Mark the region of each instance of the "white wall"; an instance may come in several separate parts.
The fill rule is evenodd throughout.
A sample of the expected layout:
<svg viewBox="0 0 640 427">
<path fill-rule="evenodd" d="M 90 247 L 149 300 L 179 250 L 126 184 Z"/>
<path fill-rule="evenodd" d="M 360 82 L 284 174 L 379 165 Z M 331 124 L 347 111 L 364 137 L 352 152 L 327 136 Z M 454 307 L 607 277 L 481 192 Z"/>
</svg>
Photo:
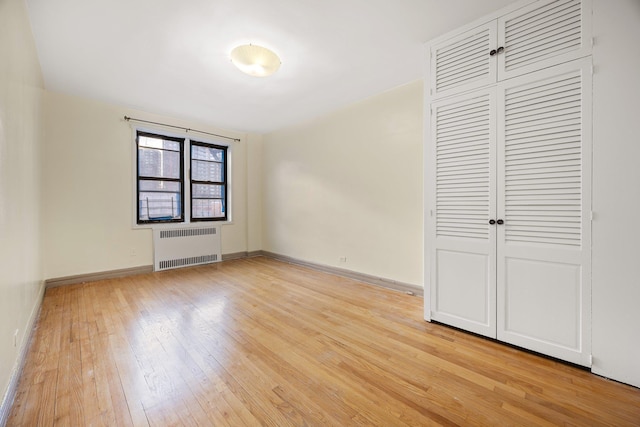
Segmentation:
<svg viewBox="0 0 640 427">
<path fill-rule="evenodd" d="M 222 227 L 222 254 L 246 252 L 249 239 L 247 208 L 248 198 L 247 185 L 247 136 L 210 127 L 205 124 L 189 122 L 48 91 L 45 97 L 43 184 L 44 274 L 47 279 L 151 265 L 153 261 L 152 234 L 150 229 L 132 229 L 134 189 L 133 171 L 134 163 L 133 136 L 131 124 L 122 119 L 125 115 L 152 121 L 161 122 L 241 138 L 241 142 L 232 144 L 232 213 L 233 223 Z M 252 201 L 260 195 L 252 193 Z M 252 143 L 260 137 L 251 136 Z M 253 235 L 259 234 L 259 230 L 252 230 Z"/>
<path fill-rule="evenodd" d="M 593 245 L 593 304 L 592 320 L 593 324 L 593 372 L 640 387 L 640 126 L 640 47 L 640 2 L 636 0 L 595 0 L 594 5 L 594 96 Z"/>
<path fill-rule="evenodd" d="M 422 287 L 422 258 L 422 120 L 423 84 L 419 81 L 394 89 L 305 124 L 265 135 L 263 147 L 263 249 L 272 252 L 310 262 L 337 267 Z M 346 263 L 340 262 L 341 257 L 347 257 Z"/>
<path fill-rule="evenodd" d="M 23 0 L 1 0 L 0 5 L 0 402 L 5 394 L 12 373 L 16 366 L 19 349 L 28 337 L 31 317 L 36 314 L 42 294 L 42 279 L 39 214 L 40 210 L 40 197 L 39 178 L 42 78 Z M 18 342 L 14 347 L 14 333 L 18 329 Z"/>
</svg>

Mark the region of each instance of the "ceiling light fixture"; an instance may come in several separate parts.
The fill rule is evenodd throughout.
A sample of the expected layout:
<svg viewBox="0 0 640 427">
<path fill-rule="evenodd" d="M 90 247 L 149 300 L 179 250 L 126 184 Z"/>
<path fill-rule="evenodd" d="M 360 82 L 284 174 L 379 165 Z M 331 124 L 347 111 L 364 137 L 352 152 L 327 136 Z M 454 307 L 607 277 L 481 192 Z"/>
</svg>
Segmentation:
<svg viewBox="0 0 640 427">
<path fill-rule="evenodd" d="M 236 46 L 230 53 L 232 63 L 243 72 L 252 76 L 263 77 L 271 75 L 279 69 L 281 62 L 279 57 L 272 51 L 264 47 L 252 44 Z"/>
</svg>

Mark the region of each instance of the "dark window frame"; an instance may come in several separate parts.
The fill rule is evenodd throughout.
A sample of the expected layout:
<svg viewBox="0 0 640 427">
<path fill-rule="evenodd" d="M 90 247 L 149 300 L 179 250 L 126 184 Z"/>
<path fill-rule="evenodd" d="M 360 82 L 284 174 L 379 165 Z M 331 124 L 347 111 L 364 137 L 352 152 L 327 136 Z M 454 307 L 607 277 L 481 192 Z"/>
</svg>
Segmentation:
<svg viewBox="0 0 640 427">
<path fill-rule="evenodd" d="M 136 135 L 136 217 L 137 224 L 151 224 L 174 223 L 181 223 L 185 222 L 185 188 L 184 183 L 185 179 L 184 166 L 184 154 L 186 138 L 175 137 L 137 130 Z M 169 178 L 142 176 L 140 174 L 140 136 L 155 138 L 179 143 L 180 169 L 179 178 Z M 141 212 L 142 206 L 140 198 L 140 181 L 149 181 L 172 182 L 178 182 L 180 190 L 180 214 L 179 218 L 141 219 Z"/>
<path fill-rule="evenodd" d="M 190 222 L 228 221 L 229 215 L 229 206 L 228 201 L 229 197 L 228 190 L 228 146 L 220 145 L 201 141 L 189 140 L 189 179 L 190 187 L 189 196 Z M 193 160 L 204 161 L 208 160 L 193 159 L 193 146 L 212 148 L 223 151 L 223 162 L 211 161 L 222 164 L 223 172 L 223 181 L 205 181 L 193 179 Z M 222 200 L 222 210 L 225 215 L 218 217 L 194 217 L 194 200 Z M 218 185 L 222 186 L 222 192 L 223 196 L 221 198 L 203 197 L 194 198 L 193 186 L 198 184 L 207 185 Z"/>
</svg>

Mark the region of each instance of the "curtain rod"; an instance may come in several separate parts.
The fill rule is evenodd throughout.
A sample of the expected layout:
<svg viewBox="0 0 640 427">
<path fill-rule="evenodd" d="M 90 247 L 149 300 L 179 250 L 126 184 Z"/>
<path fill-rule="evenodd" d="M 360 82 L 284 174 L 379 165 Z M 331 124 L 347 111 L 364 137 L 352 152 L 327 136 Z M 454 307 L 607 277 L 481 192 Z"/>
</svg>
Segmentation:
<svg viewBox="0 0 640 427">
<path fill-rule="evenodd" d="M 138 122 L 154 124 L 174 128 L 181 129 L 187 132 L 191 131 L 223 138 L 232 140 L 238 142 L 242 141 L 239 139 L 217 134 L 188 128 L 177 126 L 156 122 L 139 119 L 129 117 L 125 115 L 124 118 L 125 121 L 134 121 Z"/>
</svg>

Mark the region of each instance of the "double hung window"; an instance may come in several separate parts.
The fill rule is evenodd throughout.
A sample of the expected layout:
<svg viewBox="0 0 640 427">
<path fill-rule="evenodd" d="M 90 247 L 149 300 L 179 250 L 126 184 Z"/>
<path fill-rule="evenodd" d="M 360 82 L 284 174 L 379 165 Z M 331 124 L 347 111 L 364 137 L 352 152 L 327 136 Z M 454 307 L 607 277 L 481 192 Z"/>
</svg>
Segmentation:
<svg viewBox="0 0 640 427">
<path fill-rule="evenodd" d="M 183 156 L 185 140 L 142 132 L 138 132 L 137 137 L 138 174 L 137 181 L 138 202 L 137 211 L 138 223 L 167 222 L 184 222 L 184 212 L 183 197 L 184 189 Z"/>
<path fill-rule="evenodd" d="M 226 220 L 226 171 L 227 147 L 191 141 L 191 217 L 193 221 L 212 220 Z"/>
<path fill-rule="evenodd" d="M 136 220 L 137 224 L 144 224 L 207 221 L 225 221 L 229 219 L 228 204 L 228 146 L 221 145 L 177 137 L 137 131 L 136 138 L 137 171 L 136 176 L 137 198 Z"/>
</svg>

